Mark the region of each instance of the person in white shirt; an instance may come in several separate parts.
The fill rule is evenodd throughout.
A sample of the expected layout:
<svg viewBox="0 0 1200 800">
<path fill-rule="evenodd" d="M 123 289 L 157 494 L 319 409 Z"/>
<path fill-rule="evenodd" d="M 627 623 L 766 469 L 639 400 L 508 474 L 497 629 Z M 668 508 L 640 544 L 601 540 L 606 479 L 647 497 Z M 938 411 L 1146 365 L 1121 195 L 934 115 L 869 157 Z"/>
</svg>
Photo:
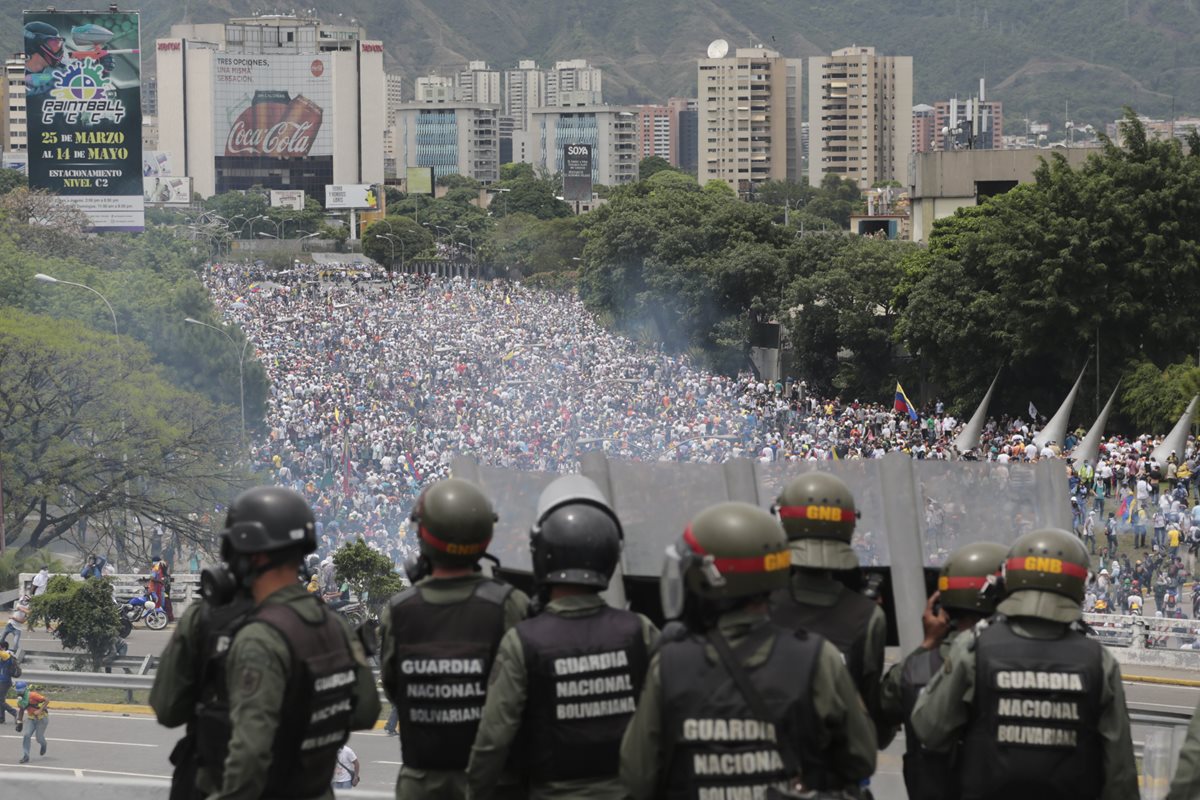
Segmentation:
<svg viewBox="0 0 1200 800">
<path fill-rule="evenodd" d="M 1130 612 L 1136 614 L 1141 614 L 1143 606 L 1143 599 L 1139 594 L 1135 593 L 1129 595 L 1126 602 Z"/>
<path fill-rule="evenodd" d="M 43 566 L 37 574 L 32 578 L 33 592 L 33 596 L 38 596 L 44 593 L 49 582 L 48 567 Z"/>
<path fill-rule="evenodd" d="M 29 611 L 29 596 L 22 596 L 14 603 L 14 608 L 0 637 L 0 641 L 9 641 L 11 651 L 17 654 L 20 650 L 20 642 Z M 11 634 L 13 639 L 8 640 Z"/>
<path fill-rule="evenodd" d="M 333 776 L 332 784 L 333 788 L 344 789 L 352 788 L 358 785 L 360 779 L 359 774 L 360 764 L 354 751 L 347 745 L 343 745 L 337 755 L 337 762 Z"/>
</svg>

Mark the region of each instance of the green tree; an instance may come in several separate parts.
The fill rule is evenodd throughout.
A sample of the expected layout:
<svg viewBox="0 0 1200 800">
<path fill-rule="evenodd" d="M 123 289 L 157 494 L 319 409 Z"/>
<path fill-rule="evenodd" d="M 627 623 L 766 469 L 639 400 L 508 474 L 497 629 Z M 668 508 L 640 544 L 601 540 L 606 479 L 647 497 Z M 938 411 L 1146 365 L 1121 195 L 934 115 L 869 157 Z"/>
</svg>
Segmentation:
<svg viewBox="0 0 1200 800">
<path fill-rule="evenodd" d="M 30 608 L 30 626 L 37 622 L 57 622 L 56 635 L 66 650 L 83 650 L 90 659 L 93 671 L 99 671 L 113 641 L 118 635 L 120 628 L 120 618 L 117 607 L 113 600 L 113 588 L 110 580 L 94 578 L 84 581 L 77 581 L 65 575 L 56 575 L 50 580 L 44 593 L 31 599 Z"/>
<path fill-rule="evenodd" d="M 513 180 L 502 181 L 498 188 L 506 188 L 505 197 L 498 202 L 493 201 L 490 207 L 493 217 L 516 213 L 527 213 L 542 219 L 570 216 L 573 208 L 564 201 L 557 199 L 558 187 L 555 181 L 546 179 L 521 177 Z"/>
<path fill-rule="evenodd" d="M 1192 398 L 1200 393 L 1200 368 L 1190 361 L 1171 365 L 1162 370 L 1146 360 L 1135 364 L 1123 379 L 1120 404 L 1124 416 L 1140 431 L 1166 433 L 1177 421 Z"/>
<path fill-rule="evenodd" d="M 6 194 L 14 189 L 27 187 L 27 181 L 24 175 L 19 171 L 12 169 L 0 169 L 0 195 Z"/>
<path fill-rule="evenodd" d="M 194 513 L 227 501 L 250 482 L 250 477 L 231 465 L 238 445 L 238 425 L 228 409 L 218 410 L 200 396 L 185 392 L 165 382 L 144 347 L 73 323 L 7 309 L 0 319 L 0 464 L 4 471 L 3 500 L 8 544 L 36 550 L 62 537 L 75 525 L 86 519 L 120 551 L 138 544 L 131 526 L 141 521 L 159 522 L 185 540 L 199 542 L 209 534 L 194 518 Z"/>
<path fill-rule="evenodd" d="M 427 228 L 420 225 L 409 217 L 389 215 L 367 227 L 362 234 L 363 254 L 382 264 L 387 264 L 390 270 L 393 266 L 400 266 L 407 261 L 427 254 L 433 247 L 434 237 Z"/>
<path fill-rule="evenodd" d="M 345 544 L 333 554 L 335 572 L 339 580 L 348 582 L 352 590 L 375 614 L 379 614 L 389 599 L 403 588 L 403 582 L 388 557 L 367 545 L 361 536 L 354 541 Z"/>
<path fill-rule="evenodd" d="M 658 173 L 664 171 L 677 171 L 668 160 L 658 156 L 649 156 L 642 159 L 638 165 L 638 180 L 645 180 Z"/>
</svg>

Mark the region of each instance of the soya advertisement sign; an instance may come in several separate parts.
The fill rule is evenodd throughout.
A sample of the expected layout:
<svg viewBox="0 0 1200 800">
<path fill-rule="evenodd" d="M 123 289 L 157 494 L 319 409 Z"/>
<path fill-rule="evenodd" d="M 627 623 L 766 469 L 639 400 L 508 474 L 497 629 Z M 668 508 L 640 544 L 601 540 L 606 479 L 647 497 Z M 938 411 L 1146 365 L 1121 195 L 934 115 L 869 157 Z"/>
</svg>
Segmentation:
<svg viewBox="0 0 1200 800">
<path fill-rule="evenodd" d="M 95 230 L 142 230 L 144 226 L 141 131 L 139 18 L 137 13 L 67 12 L 44 11 L 24 13 L 25 81 L 30 187 L 51 191 L 84 212 Z"/>
<path fill-rule="evenodd" d="M 235 158 L 297 158 L 332 155 L 331 121 L 326 116 L 332 105 L 331 61 L 323 55 L 221 55 L 214 57 L 214 115 L 216 155 Z"/>
</svg>

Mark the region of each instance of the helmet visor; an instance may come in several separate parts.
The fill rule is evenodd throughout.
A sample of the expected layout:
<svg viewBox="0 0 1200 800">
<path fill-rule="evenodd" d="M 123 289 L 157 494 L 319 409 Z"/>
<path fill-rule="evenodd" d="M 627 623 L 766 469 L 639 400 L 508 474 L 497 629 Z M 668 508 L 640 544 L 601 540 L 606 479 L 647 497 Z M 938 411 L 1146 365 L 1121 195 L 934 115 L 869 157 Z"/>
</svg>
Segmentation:
<svg viewBox="0 0 1200 800">
<path fill-rule="evenodd" d="M 683 616 L 686 596 L 685 577 L 687 566 L 687 556 L 680 554 L 679 544 L 671 544 L 666 548 L 659 587 L 662 609 L 665 619 L 677 619 Z"/>
</svg>

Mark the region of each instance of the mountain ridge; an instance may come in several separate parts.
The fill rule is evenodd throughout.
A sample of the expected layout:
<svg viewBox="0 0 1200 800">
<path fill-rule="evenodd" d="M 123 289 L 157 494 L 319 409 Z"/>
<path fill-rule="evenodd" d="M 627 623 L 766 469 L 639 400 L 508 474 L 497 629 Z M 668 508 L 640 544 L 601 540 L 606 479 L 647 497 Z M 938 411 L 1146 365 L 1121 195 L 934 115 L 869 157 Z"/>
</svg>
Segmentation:
<svg viewBox="0 0 1200 800">
<path fill-rule="evenodd" d="M 1098 125 L 1117 119 L 1124 104 L 1150 116 L 1200 114 L 1200 4 L 1198 0 L 792 0 L 383 0 L 341 0 L 337 3 L 316 2 L 315 15 L 329 22 L 356 18 L 372 38 L 384 41 L 387 67 L 403 73 L 409 98 L 414 77 L 481 59 L 500 69 L 531 57 L 544 67 L 566 58 L 585 58 L 604 70 L 606 102 L 665 102 L 668 96 L 695 94 L 695 62 L 711 39 L 724 38 L 737 48 L 762 43 L 790 57 L 814 57 L 851 44 L 874 45 L 880 53 L 914 56 L 915 103 L 969 95 L 986 76 L 992 98 L 1004 101 L 1008 120 L 1030 117 L 1061 127 L 1067 116 Z M 310 9 L 259 5 L 238 0 L 143 0 L 143 41 L 167 34 L 171 24 L 183 21 L 212 22 L 259 12 L 285 13 Z M 17 20 L 22 6 L 14 0 L 0 0 L 0 13 Z M 20 50 L 20 28 L 10 25 L 9 50 Z M 153 74 L 152 56 L 144 70 Z"/>
</svg>

